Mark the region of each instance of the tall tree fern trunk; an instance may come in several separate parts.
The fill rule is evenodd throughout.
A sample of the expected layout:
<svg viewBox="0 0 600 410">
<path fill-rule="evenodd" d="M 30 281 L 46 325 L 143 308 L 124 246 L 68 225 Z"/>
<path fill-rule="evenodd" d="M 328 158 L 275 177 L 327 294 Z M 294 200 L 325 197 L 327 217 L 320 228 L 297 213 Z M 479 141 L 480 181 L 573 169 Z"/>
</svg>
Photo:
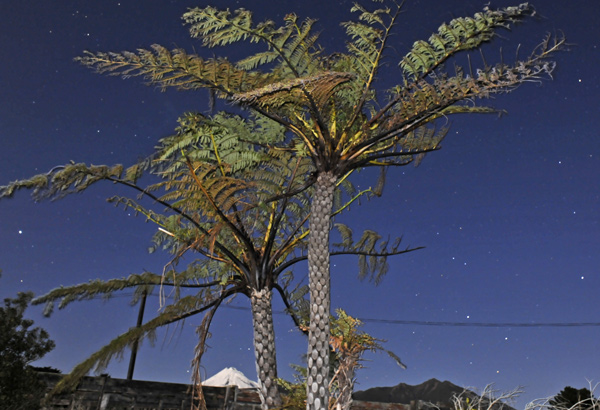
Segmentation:
<svg viewBox="0 0 600 410">
<path fill-rule="evenodd" d="M 277 371 L 276 355 L 273 324 L 272 307 L 272 291 L 266 288 L 259 290 L 253 290 L 251 296 L 251 305 L 253 321 L 254 335 L 254 349 L 255 353 L 257 374 L 261 392 L 261 409 L 266 410 L 272 408 L 281 406 L 282 402 L 276 383 Z"/>
<path fill-rule="evenodd" d="M 307 410 L 327 410 L 329 398 L 329 344 L 330 330 L 329 325 L 330 303 L 330 273 L 329 250 L 330 219 L 333 203 L 333 196 L 336 179 L 332 172 L 323 172 L 318 176 L 311 206 L 310 229 L 308 256 L 310 299 L 310 318 L 307 387 Z"/>
</svg>

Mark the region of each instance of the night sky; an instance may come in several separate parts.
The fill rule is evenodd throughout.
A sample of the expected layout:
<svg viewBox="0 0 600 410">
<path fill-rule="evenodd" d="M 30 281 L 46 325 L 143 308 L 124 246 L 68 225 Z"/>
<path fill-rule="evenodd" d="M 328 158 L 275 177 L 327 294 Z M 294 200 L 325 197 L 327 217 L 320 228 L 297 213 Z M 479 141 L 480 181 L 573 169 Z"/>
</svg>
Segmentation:
<svg viewBox="0 0 600 410">
<path fill-rule="evenodd" d="M 366 367 L 358 372 L 358 389 L 403 383 L 416 384 L 434 378 L 480 389 L 492 382 L 499 391 L 524 386 L 525 392 L 516 404 L 521 408 L 531 399 L 553 395 L 566 386 L 587 387 L 587 378 L 600 383 L 600 326 L 545 327 L 491 326 L 460 326 L 456 324 L 499 324 L 600 323 L 600 252 L 600 30 L 597 25 L 600 4 L 597 0 L 537 1 L 538 18 L 528 20 L 484 49 L 487 63 L 498 62 L 500 46 L 505 56 L 513 56 L 519 43 L 524 56 L 548 33 L 565 32 L 571 51 L 558 54 L 554 80 L 526 86 L 487 103 L 509 111 L 505 116 L 463 116 L 450 119 L 451 128 L 441 151 L 428 155 L 420 166 L 390 169 L 384 196 L 354 208 L 341 219 L 357 232 L 371 228 L 386 236 L 404 236 L 403 244 L 427 248 L 391 260 L 389 272 L 380 286 L 357 280 L 356 259 L 345 257 L 332 260 L 332 307 L 341 307 L 353 316 L 365 319 L 364 331 L 388 341 L 384 346 L 399 355 L 409 368 L 403 371 L 384 354 L 367 354 Z M 207 111 L 206 92 L 165 92 L 143 85 L 140 78 L 125 80 L 96 74 L 72 61 L 85 50 L 98 51 L 133 50 L 156 43 L 195 51 L 204 56 L 225 55 L 235 60 L 247 55 L 242 47 L 203 50 L 199 42 L 189 38 L 180 18 L 188 7 L 208 5 L 203 1 L 122 0 L 46 2 L 25 0 L 3 3 L 0 15 L 0 185 L 37 174 L 69 161 L 99 164 L 131 163 L 150 154 L 157 140 L 172 133 L 178 117 L 186 111 Z M 170 255 L 146 252 L 156 227 L 104 201 L 109 195 L 136 195 L 106 182 L 62 201 L 34 203 L 26 191 L 0 203 L 0 298 L 31 290 L 38 296 L 56 287 L 150 271 L 160 274 Z M 130 292 L 111 299 L 76 303 L 46 319 L 41 316 L 42 307 L 31 307 L 27 314 L 48 331 L 58 346 L 36 365 L 56 367 L 65 372 L 135 323 L 138 307 L 129 307 Z M 203 363 L 207 377 L 231 365 L 255 380 L 250 311 L 249 301 L 240 296 L 216 315 Z M 383 89 L 401 80 L 394 65 L 416 39 L 427 38 L 442 22 L 479 11 L 487 2 L 470 0 L 407 0 L 380 85 Z M 199 317 L 158 333 L 154 348 L 146 341 L 138 355 L 135 378 L 171 382 L 188 382 Z M 218 1 L 218 6 L 254 9 L 256 22 L 269 17 L 279 24 L 288 12 L 318 18 L 326 52 L 343 51 L 345 36 L 338 23 L 349 19 L 350 1 L 253 1 Z M 284 314 L 275 316 L 279 370 L 281 377 L 291 379 L 290 363 L 300 363 L 307 342 Z M 114 377 L 125 378 L 129 354 L 107 370 Z M 372 182 L 374 174 L 364 172 L 353 179 L 360 187 Z M 147 303 L 146 320 L 160 308 L 157 297 Z M 517 4 L 503 0 L 491 2 L 492 8 Z M 303 278 L 305 266 L 300 266 L 295 275 Z"/>
</svg>

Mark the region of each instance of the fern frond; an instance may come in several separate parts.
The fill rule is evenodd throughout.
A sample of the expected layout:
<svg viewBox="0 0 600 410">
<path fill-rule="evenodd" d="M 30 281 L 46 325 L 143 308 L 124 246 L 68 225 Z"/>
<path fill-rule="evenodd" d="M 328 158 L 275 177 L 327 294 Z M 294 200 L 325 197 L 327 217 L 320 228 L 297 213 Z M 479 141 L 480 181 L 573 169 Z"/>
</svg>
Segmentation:
<svg viewBox="0 0 600 410">
<path fill-rule="evenodd" d="M 175 303 L 166 307 L 164 311 L 155 318 L 144 324 L 140 327 L 135 327 L 115 338 L 107 345 L 103 347 L 88 358 L 76 366 L 69 374 L 65 375 L 52 391 L 51 394 L 56 394 L 70 390 L 74 388 L 80 380 L 92 370 L 100 371 L 106 367 L 111 360 L 122 355 L 124 350 L 130 347 L 135 343 L 147 338 L 153 343 L 155 336 L 155 332 L 158 328 L 184 319 L 189 316 L 197 314 L 213 306 L 216 301 L 199 300 L 193 297 L 187 297 L 181 299 Z"/>
<path fill-rule="evenodd" d="M 342 247 L 349 248 L 353 246 L 354 242 L 352 236 L 352 230 L 347 225 L 340 223 L 335 223 L 334 226 L 338 231 L 341 236 L 342 242 L 338 243 L 331 244 L 335 247 Z"/>
<path fill-rule="evenodd" d="M 220 10 L 211 6 L 203 8 L 197 7 L 189 10 L 182 17 L 185 23 L 190 25 L 189 31 L 192 37 L 201 39 L 204 45 L 209 47 L 222 46 L 237 42 L 241 40 L 248 40 L 252 42 L 258 42 L 265 38 L 271 39 L 277 33 L 274 22 L 269 20 L 261 23 L 254 27 L 252 21 L 252 12 L 245 9 L 234 10 L 233 14 L 228 10 Z"/>
<path fill-rule="evenodd" d="M 315 76 L 304 78 L 299 78 L 281 82 L 273 83 L 261 88 L 245 93 L 236 94 L 233 100 L 241 104 L 257 104 L 270 107 L 278 107 L 289 103 L 293 103 L 301 105 L 307 105 L 311 103 L 306 99 L 305 92 L 308 92 L 316 101 L 318 106 L 322 106 L 332 94 L 337 86 L 354 79 L 354 75 L 350 73 L 330 72 L 325 72 Z"/>
<path fill-rule="evenodd" d="M 253 70 L 262 65 L 270 63 L 276 60 L 280 56 L 277 52 L 269 50 L 269 51 L 262 52 L 252 55 L 241 60 L 236 63 L 236 67 L 242 70 Z"/>
<path fill-rule="evenodd" d="M 161 275 L 157 275 L 149 272 L 145 272 L 141 274 L 133 274 L 126 278 L 116 279 L 105 281 L 98 279 L 85 283 L 73 286 L 57 288 L 33 300 L 32 304 L 36 305 L 46 303 L 46 307 L 44 311 L 44 316 L 49 316 L 52 312 L 52 304 L 55 300 L 62 299 L 58 309 L 63 309 L 69 304 L 74 301 L 89 300 L 101 295 L 106 298 L 110 298 L 113 293 L 127 288 L 136 287 L 143 287 L 149 291 L 153 285 L 159 285 L 161 282 Z"/>
<path fill-rule="evenodd" d="M 88 52 L 74 60 L 100 73 L 127 78 L 137 76 L 143 77 L 149 85 L 155 85 L 163 89 L 171 87 L 183 90 L 189 90 L 207 88 L 218 92 L 217 96 L 227 98 L 235 93 L 244 92 L 265 85 L 274 80 L 274 76 L 270 74 L 263 74 L 240 69 L 226 59 L 204 59 L 196 55 L 190 55 L 181 49 L 169 50 L 162 46 L 154 44 L 152 50 L 140 49 L 136 53 L 128 52 L 117 53 L 111 52 L 107 53 L 101 52 L 96 53 Z"/>
<path fill-rule="evenodd" d="M 39 174 L 29 179 L 14 181 L 5 186 L 0 186 L 0 198 L 5 198 L 12 197 L 14 193 L 22 189 L 32 190 L 32 197 L 36 200 L 55 199 L 59 199 L 67 195 L 81 192 L 96 182 L 114 177 L 119 178 L 123 171 L 122 165 L 104 166 L 86 165 L 82 163 L 70 163 L 65 165 L 55 167 L 47 173 L 43 174 Z"/>
<path fill-rule="evenodd" d="M 381 235 L 371 230 L 365 230 L 358 241 L 354 241 L 352 237 L 352 230 L 348 227 L 337 222 L 334 226 L 341 235 L 342 242 L 332 244 L 333 248 L 331 252 L 331 256 L 342 255 L 356 255 L 358 258 L 358 276 L 361 280 L 368 278 L 378 285 L 389 270 L 388 258 L 394 256 L 422 249 L 421 247 L 400 249 L 401 238 L 397 238 L 391 245 L 387 240 L 382 240 Z"/>
<path fill-rule="evenodd" d="M 318 36 L 312 34 L 311 30 L 315 20 L 307 19 L 299 25 L 295 14 L 291 13 L 285 17 L 283 26 L 277 28 L 274 22 L 269 20 L 254 25 L 252 21 L 252 13 L 244 9 L 235 10 L 233 14 L 228 10 L 220 10 L 209 6 L 204 8 L 194 8 L 184 14 L 183 18 L 186 23 L 190 25 L 190 33 L 192 37 L 201 39 L 205 46 L 210 47 L 226 45 L 245 40 L 255 43 L 264 42 L 270 50 L 246 58 L 238 62 L 237 66 L 246 70 L 254 69 L 259 66 L 280 59 L 280 65 L 279 75 L 289 79 L 288 73 L 293 77 L 309 76 L 316 67 L 316 59 L 317 53 L 313 49 Z"/>
<path fill-rule="evenodd" d="M 461 51 L 473 49 L 488 41 L 495 35 L 495 31 L 500 28 L 507 28 L 534 13 L 532 8 L 527 2 L 515 7 L 508 7 L 497 10 L 493 10 L 486 6 L 482 12 L 476 13 L 473 17 L 457 18 L 452 20 L 447 24 L 443 24 L 438 28 L 438 32 L 432 35 L 427 41 L 419 40 L 414 43 L 410 52 L 400 61 L 400 65 L 406 77 L 414 81 L 430 74 L 451 56 Z"/>
</svg>

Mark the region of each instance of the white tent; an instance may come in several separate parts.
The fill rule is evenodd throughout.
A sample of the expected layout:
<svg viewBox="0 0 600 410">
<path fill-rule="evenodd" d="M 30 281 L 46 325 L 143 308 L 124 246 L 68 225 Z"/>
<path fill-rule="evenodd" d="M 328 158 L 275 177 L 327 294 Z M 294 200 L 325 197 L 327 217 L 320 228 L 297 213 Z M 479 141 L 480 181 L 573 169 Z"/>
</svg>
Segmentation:
<svg viewBox="0 0 600 410">
<path fill-rule="evenodd" d="M 234 385 L 241 389 L 259 389 L 258 383 L 257 383 L 249 379 L 240 371 L 232 367 L 230 367 L 222 370 L 213 376 L 202 382 L 202 385 L 207 386 L 221 387 Z"/>
</svg>

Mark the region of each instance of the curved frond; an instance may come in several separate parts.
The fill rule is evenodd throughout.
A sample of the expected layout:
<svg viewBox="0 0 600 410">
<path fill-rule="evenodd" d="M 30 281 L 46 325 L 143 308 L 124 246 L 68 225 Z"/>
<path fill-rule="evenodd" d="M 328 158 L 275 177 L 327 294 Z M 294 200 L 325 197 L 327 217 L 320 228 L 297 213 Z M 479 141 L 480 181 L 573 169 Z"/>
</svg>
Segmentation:
<svg viewBox="0 0 600 410">
<path fill-rule="evenodd" d="M 143 287 L 146 291 L 151 292 L 152 286 L 161 284 L 161 276 L 147 272 L 142 274 L 133 274 L 126 278 L 116 279 L 105 281 L 98 279 L 72 286 L 56 288 L 44 295 L 35 298 L 31 303 L 35 305 L 46 303 L 43 315 L 48 316 L 52 313 L 54 301 L 61 299 L 58 309 L 62 309 L 74 301 L 90 300 L 95 298 L 100 295 L 107 299 L 111 297 L 113 293 L 128 288 L 137 287 Z"/>
<path fill-rule="evenodd" d="M 153 343 L 156 329 L 163 326 L 182 320 L 188 317 L 202 312 L 214 306 L 221 298 L 211 301 L 199 300 L 193 297 L 187 297 L 179 300 L 173 304 L 166 307 L 164 311 L 155 318 L 139 327 L 134 327 L 114 339 L 108 344 L 93 354 L 84 361 L 79 364 L 68 374 L 64 376 L 61 380 L 54 388 L 51 394 L 56 394 L 73 389 L 81 379 L 83 377 L 93 370 L 100 371 L 106 367 L 115 357 L 122 355 L 124 350 L 131 347 L 134 344 L 144 339 L 148 339 Z"/>
<path fill-rule="evenodd" d="M 0 186 L 0 198 L 12 197 L 14 193 L 22 189 L 32 190 L 32 197 L 36 200 L 55 199 L 59 199 L 69 194 L 81 192 L 96 182 L 113 177 L 120 177 L 123 171 L 122 165 L 107 166 L 103 165 L 102 166 L 86 165 L 82 163 L 70 163 L 63 166 L 59 166 L 55 167 L 47 173 L 37 175 L 28 179 L 15 181 L 5 186 Z"/>
<path fill-rule="evenodd" d="M 237 67 L 246 70 L 253 70 L 259 66 L 279 60 L 279 69 L 275 70 L 281 78 L 300 77 L 309 75 L 318 67 L 317 62 L 318 51 L 315 47 L 318 35 L 312 33 L 312 26 L 316 20 L 308 19 L 299 24 L 296 14 L 291 13 L 285 16 L 283 26 L 277 28 L 273 21 L 268 20 L 255 25 L 252 21 L 252 12 L 245 9 L 238 9 L 232 13 L 228 10 L 220 10 L 211 6 L 203 8 L 193 8 L 183 15 L 184 21 L 190 25 L 190 33 L 192 37 L 201 39 L 204 45 L 210 47 L 227 45 L 245 40 L 255 43 L 262 42 L 267 45 L 268 51 L 258 53 L 244 59 L 237 63 Z"/>
<path fill-rule="evenodd" d="M 419 40 L 414 43 L 411 50 L 400 62 L 400 66 L 408 78 L 416 80 L 430 74 L 446 60 L 451 56 L 461 51 L 477 48 L 483 43 L 489 41 L 495 35 L 495 31 L 499 28 L 507 28 L 534 13 L 533 8 L 527 3 L 523 3 L 518 6 L 495 10 L 485 7 L 483 11 L 476 14 L 472 17 L 457 18 L 452 20 L 447 24 L 443 24 L 438 28 L 438 32 L 431 35 L 428 41 Z"/>
<path fill-rule="evenodd" d="M 356 241 L 353 240 L 353 231 L 347 226 L 340 223 L 335 223 L 334 226 L 341 235 L 342 242 L 332 244 L 331 255 L 354 255 L 358 256 L 359 279 L 363 279 L 368 278 L 378 285 L 389 270 L 388 257 L 402 254 L 421 249 L 423 247 L 411 248 L 409 247 L 401 249 L 401 238 L 397 238 L 393 243 L 383 239 L 377 232 L 370 230 L 365 230 L 360 238 Z"/>
<path fill-rule="evenodd" d="M 182 49 L 169 50 L 162 46 L 154 44 L 152 50 L 140 49 L 136 53 L 128 52 L 117 53 L 113 52 L 87 52 L 74 60 L 96 71 L 96 72 L 126 78 L 137 76 L 143 77 L 149 85 L 156 85 L 163 89 L 173 87 L 184 90 L 189 90 L 205 88 L 217 91 L 217 96 L 227 98 L 235 93 L 244 92 L 259 87 L 273 81 L 273 74 L 263 74 L 256 72 L 249 72 L 238 68 L 226 59 L 204 59 L 196 55 L 190 55 Z"/>
<path fill-rule="evenodd" d="M 245 93 L 235 95 L 233 100 L 241 104 L 252 104 L 257 103 L 262 106 L 269 107 L 279 107 L 285 104 L 292 103 L 307 105 L 310 104 L 305 95 L 305 91 L 313 98 L 319 107 L 323 106 L 335 90 L 339 85 L 352 80 L 355 76 L 351 73 L 333 72 L 324 72 L 315 76 L 292 79 L 284 82 L 273 83 L 261 88 Z"/>
</svg>

